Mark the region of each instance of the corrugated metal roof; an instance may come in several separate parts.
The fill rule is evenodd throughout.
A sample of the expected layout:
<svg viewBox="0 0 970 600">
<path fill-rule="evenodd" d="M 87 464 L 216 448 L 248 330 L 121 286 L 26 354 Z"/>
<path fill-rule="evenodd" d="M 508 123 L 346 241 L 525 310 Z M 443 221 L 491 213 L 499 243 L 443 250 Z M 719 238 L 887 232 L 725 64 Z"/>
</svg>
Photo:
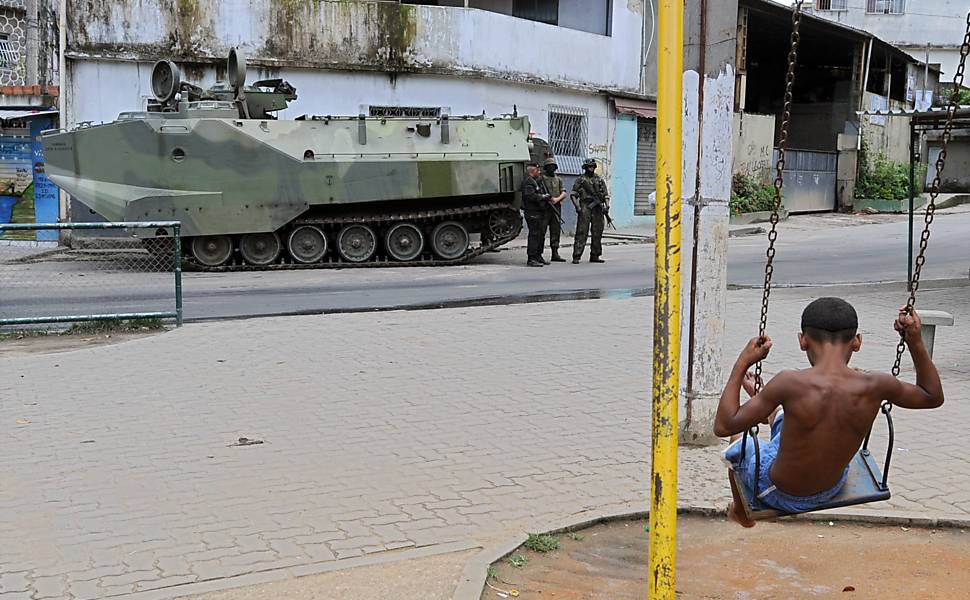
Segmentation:
<svg viewBox="0 0 970 600">
<path fill-rule="evenodd" d="M 893 53 L 899 58 L 909 63 L 923 65 L 924 63 L 910 55 L 905 51 L 867 31 L 859 29 L 810 13 L 802 11 L 802 19 L 820 27 L 827 28 L 831 31 L 852 37 L 856 37 L 870 40 L 887 51 Z M 773 0 L 742 0 L 740 4 L 760 8 L 766 12 L 773 12 L 777 15 L 784 14 L 789 16 L 795 11 L 792 6 L 779 4 Z M 934 71 L 939 72 L 938 68 L 930 67 Z"/>
<path fill-rule="evenodd" d="M 3 122 L 36 117 L 59 114 L 59 111 L 55 110 L 6 110 L 0 109 L 0 120 L 5 121 Z"/>
</svg>

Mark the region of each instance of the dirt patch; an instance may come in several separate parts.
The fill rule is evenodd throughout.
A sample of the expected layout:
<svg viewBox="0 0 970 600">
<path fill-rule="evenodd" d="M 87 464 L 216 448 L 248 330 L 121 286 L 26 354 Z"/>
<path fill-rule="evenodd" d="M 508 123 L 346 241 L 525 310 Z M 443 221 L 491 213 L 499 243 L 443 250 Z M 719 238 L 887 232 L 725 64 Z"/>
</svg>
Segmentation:
<svg viewBox="0 0 970 600">
<path fill-rule="evenodd" d="M 758 600 L 800 598 L 897 598 L 918 599 L 967 598 L 970 587 L 970 535 L 965 530 L 908 528 L 819 523 L 763 523 L 750 532 L 723 520 L 682 516 L 679 522 L 677 598 L 687 600 Z M 506 559 L 494 565 L 488 582 L 501 591 L 485 587 L 482 600 L 497 600 L 514 588 L 521 599 L 568 600 L 641 600 L 647 597 L 648 541 L 645 521 L 629 521 L 596 526 L 573 535 L 560 535 L 560 549 L 541 555 L 523 548 L 514 553 L 527 559 L 526 565 L 516 569 Z"/>
<path fill-rule="evenodd" d="M 89 335 L 69 335 L 54 333 L 43 335 L 14 335 L 10 337 L 0 337 L 0 357 L 6 357 L 51 354 L 78 350 L 98 346 L 111 345 L 162 333 L 162 329 L 144 332 Z"/>
</svg>

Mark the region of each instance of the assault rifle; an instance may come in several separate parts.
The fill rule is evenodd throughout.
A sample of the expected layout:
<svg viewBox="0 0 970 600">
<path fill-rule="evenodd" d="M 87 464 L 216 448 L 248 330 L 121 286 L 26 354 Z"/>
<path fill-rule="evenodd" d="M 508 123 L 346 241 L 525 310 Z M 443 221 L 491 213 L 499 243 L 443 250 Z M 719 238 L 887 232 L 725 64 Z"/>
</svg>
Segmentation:
<svg viewBox="0 0 970 600">
<path fill-rule="evenodd" d="M 615 230 L 617 229 L 609 212 L 609 205 L 597 194 L 595 190 L 591 189 L 588 179 L 581 179 L 580 184 L 589 197 L 593 198 L 593 201 L 588 205 L 591 210 L 601 205 L 608 226 Z M 579 195 L 573 192 L 572 196 L 574 205 L 579 212 L 579 205 L 577 202 Z"/>
<path fill-rule="evenodd" d="M 552 197 L 540 175 L 540 179 L 536 181 L 542 193 L 541 198 L 545 200 L 552 210 L 560 225 L 564 225 L 565 223 L 556 204 L 552 202 Z"/>
</svg>

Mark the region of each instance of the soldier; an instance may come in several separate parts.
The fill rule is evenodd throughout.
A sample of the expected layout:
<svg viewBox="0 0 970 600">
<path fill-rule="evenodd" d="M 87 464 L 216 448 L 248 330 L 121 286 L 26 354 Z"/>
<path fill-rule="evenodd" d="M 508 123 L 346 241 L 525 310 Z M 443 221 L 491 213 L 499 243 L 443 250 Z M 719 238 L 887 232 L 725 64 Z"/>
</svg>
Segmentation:
<svg viewBox="0 0 970 600">
<path fill-rule="evenodd" d="M 561 212 L 562 207 L 561 202 L 567 197 L 562 180 L 556 173 L 558 166 L 554 158 L 550 157 L 545 160 L 543 166 L 543 180 L 545 187 L 551 198 L 545 208 L 546 224 L 548 228 L 552 262 L 567 262 L 558 253 L 560 244 L 562 219 Z"/>
<path fill-rule="evenodd" d="M 523 209 L 528 229 L 527 267 L 542 267 L 546 264 L 542 257 L 545 239 L 546 219 L 545 208 L 548 204 L 551 197 L 546 189 L 537 164 L 531 161 L 526 168 L 526 176 L 522 182 Z"/>
<path fill-rule="evenodd" d="M 578 216 L 573 251 L 573 264 L 579 264 L 585 249 L 587 238 L 591 230 L 592 238 L 590 244 L 590 263 L 601 263 L 606 262 L 601 258 L 602 250 L 601 242 L 609 207 L 609 197 L 605 181 L 595 173 L 597 165 L 595 160 L 590 158 L 585 160 L 583 164 L 584 174 L 577 179 L 573 187 L 572 198 Z"/>
</svg>

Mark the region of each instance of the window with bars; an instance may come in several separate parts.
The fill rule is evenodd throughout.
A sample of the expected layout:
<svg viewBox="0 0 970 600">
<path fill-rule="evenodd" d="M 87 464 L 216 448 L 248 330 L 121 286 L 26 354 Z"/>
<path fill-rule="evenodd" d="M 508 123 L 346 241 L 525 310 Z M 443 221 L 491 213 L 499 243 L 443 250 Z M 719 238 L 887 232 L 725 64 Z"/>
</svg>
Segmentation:
<svg viewBox="0 0 970 600">
<path fill-rule="evenodd" d="M 556 157 L 560 172 L 564 174 L 582 174 L 581 166 L 587 152 L 587 109 L 562 106 L 551 106 L 549 112 L 549 143 L 551 150 Z"/>
<path fill-rule="evenodd" d="M 7 34 L 0 34 L 0 68 L 11 68 L 16 67 L 19 63 L 19 53 L 13 44 L 9 39 Z"/>
<path fill-rule="evenodd" d="M 844 11 L 848 9 L 847 2 L 849 0 L 816 0 L 815 6 L 817 10 L 830 11 Z"/>
<path fill-rule="evenodd" d="M 395 106 L 372 106 L 369 106 L 369 116 L 374 117 L 402 117 L 424 119 L 438 119 L 441 115 L 441 107 L 417 107 Z"/>
<path fill-rule="evenodd" d="M 867 0 L 867 13 L 874 14 L 896 14 L 900 15 L 905 13 L 905 0 Z"/>
</svg>

